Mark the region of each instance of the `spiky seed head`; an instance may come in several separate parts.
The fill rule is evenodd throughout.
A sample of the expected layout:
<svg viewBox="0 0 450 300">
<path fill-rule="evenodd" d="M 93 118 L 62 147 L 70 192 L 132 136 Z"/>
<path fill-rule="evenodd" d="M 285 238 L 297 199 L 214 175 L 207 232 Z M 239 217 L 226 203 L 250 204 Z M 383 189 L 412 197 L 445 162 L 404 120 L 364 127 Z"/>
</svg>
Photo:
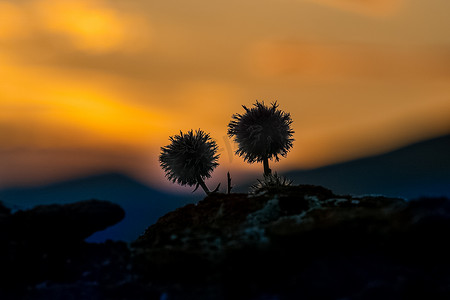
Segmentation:
<svg viewBox="0 0 450 300">
<path fill-rule="evenodd" d="M 218 147 L 215 141 L 210 138 L 210 135 L 199 129 L 195 131 L 191 130 L 186 133 L 181 132 L 177 135 L 169 137 L 170 144 L 161 148 L 161 153 L 159 157 L 160 165 L 165 172 L 168 180 L 184 185 L 192 186 L 198 184 L 198 178 L 204 179 L 211 177 L 211 173 L 218 165 L 218 160 L 219 156 L 217 153 Z"/>
<path fill-rule="evenodd" d="M 294 140 L 292 136 L 294 132 L 291 127 L 292 121 L 290 114 L 278 109 L 278 105 L 276 101 L 267 106 L 262 102 L 255 101 L 254 107 L 248 108 L 244 106 L 245 114 L 234 114 L 228 126 L 228 134 L 239 145 L 236 154 L 244 158 L 244 160 L 250 163 L 259 162 L 263 162 L 264 158 L 279 160 L 279 155 L 285 157 L 293 145 Z"/>
<path fill-rule="evenodd" d="M 276 172 L 273 174 L 264 175 L 264 176 L 263 180 L 257 179 L 257 183 L 251 186 L 250 189 L 250 194 L 257 194 L 264 191 L 275 190 L 279 190 L 279 189 L 291 186 L 293 183 L 293 181 L 283 176 L 278 175 Z"/>
</svg>

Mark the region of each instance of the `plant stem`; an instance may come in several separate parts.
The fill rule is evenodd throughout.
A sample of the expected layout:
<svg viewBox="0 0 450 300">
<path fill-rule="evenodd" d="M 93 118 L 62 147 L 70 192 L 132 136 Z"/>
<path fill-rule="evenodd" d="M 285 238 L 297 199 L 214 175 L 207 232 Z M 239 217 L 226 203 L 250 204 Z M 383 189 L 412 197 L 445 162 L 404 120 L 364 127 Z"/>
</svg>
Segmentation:
<svg viewBox="0 0 450 300">
<path fill-rule="evenodd" d="M 229 172 L 227 172 L 227 193 L 230 194 L 231 192 L 232 187 L 231 184 L 231 177 Z"/>
<path fill-rule="evenodd" d="M 265 157 L 263 161 L 264 171 L 264 175 L 266 176 L 271 174 L 271 169 L 269 168 L 269 164 L 268 157 Z"/>
<path fill-rule="evenodd" d="M 198 183 L 203 189 L 207 195 L 210 195 L 211 192 L 210 192 L 202 178 L 199 175 L 197 178 Z"/>
</svg>

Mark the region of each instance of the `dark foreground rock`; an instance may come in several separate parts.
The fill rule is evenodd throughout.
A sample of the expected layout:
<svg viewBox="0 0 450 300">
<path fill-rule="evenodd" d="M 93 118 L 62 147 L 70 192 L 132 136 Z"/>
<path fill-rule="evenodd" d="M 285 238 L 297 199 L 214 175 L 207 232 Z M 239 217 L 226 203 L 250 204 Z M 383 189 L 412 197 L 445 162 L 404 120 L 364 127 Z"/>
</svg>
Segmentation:
<svg viewBox="0 0 450 300">
<path fill-rule="evenodd" d="M 165 215 L 143 233 L 141 237 L 130 246 L 119 242 L 109 242 L 102 244 L 88 244 L 79 240 L 88 232 L 70 234 L 77 242 L 64 242 L 68 247 L 61 248 L 56 242 L 42 246 L 31 238 L 10 240 L 7 250 L 2 250 L 2 264 L 8 264 L 9 273 L 1 272 L 4 276 L 0 285 L 0 299 L 216 299 L 450 299 L 450 246 L 447 241 L 450 230 L 450 200 L 445 198 L 424 198 L 411 201 L 380 196 L 360 196 L 336 195 L 329 190 L 318 186 L 303 185 L 266 190 L 257 195 L 237 194 L 213 194 L 196 204 L 190 204 Z M 0 225 L 14 215 L 0 207 Z M 26 281 L 20 276 L 27 272 L 35 274 Z M 12 272 L 18 265 L 20 271 Z"/>
<path fill-rule="evenodd" d="M 96 264 L 100 264 L 120 252 L 120 256 L 130 254 L 126 244 L 92 245 L 86 244 L 83 240 L 98 230 L 102 230 L 122 220 L 124 216 L 124 210 L 117 205 L 106 201 L 90 200 L 64 205 L 42 205 L 26 211 L 19 211 L 13 214 L 5 208 L 0 207 L 0 299 L 6 299 L 4 294 L 2 298 L 1 291 L 10 290 L 15 293 L 20 290 L 48 281 L 65 282 L 76 280 L 88 270 L 92 272 Z"/>
<path fill-rule="evenodd" d="M 134 244 L 136 271 L 149 281 L 160 280 L 179 283 L 183 289 L 173 287 L 170 299 L 386 299 L 410 299 L 414 297 L 433 299 L 450 299 L 450 266 L 448 238 L 450 231 L 450 199 L 421 199 L 409 202 L 400 199 L 377 196 L 339 196 L 322 187 L 304 185 L 274 190 L 252 196 L 241 194 L 224 195 L 220 194 L 212 195 L 195 205 L 188 205 L 166 215 L 148 229 Z"/>
<path fill-rule="evenodd" d="M 14 214 L 8 219 L 9 223 L 6 231 L 9 235 L 11 240 L 29 240 L 34 239 L 51 243 L 53 241 L 68 243 L 82 241 L 94 233 L 103 230 L 112 225 L 116 224 L 124 218 L 125 214 L 124 210 L 119 206 L 110 202 L 97 200 L 90 200 L 62 205 L 55 204 L 51 205 L 43 205 L 37 206 L 29 210 L 19 211 Z"/>
</svg>

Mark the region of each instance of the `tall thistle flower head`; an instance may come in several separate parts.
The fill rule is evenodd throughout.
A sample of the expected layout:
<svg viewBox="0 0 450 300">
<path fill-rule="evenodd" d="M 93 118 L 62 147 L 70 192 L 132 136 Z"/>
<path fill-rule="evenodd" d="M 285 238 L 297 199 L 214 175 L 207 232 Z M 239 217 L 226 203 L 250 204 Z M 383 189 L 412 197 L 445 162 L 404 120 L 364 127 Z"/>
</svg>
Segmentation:
<svg viewBox="0 0 450 300">
<path fill-rule="evenodd" d="M 239 145 L 236 154 L 244 158 L 244 160 L 250 163 L 258 162 L 262 162 L 266 159 L 272 159 L 279 160 L 279 155 L 285 157 L 293 145 L 294 140 L 292 136 L 294 132 L 291 127 L 292 121 L 290 114 L 280 110 L 279 111 L 277 102 L 272 103 L 268 107 L 262 102 L 257 101 L 252 108 L 243 107 L 246 113 L 242 114 L 234 114 L 228 126 L 228 134 Z"/>
<path fill-rule="evenodd" d="M 211 173 L 218 165 L 218 160 L 219 156 L 217 153 L 218 147 L 215 141 L 210 138 L 210 135 L 199 129 L 195 131 L 191 130 L 184 134 L 181 130 L 179 135 L 169 137 L 171 142 L 168 146 L 161 147 L 161 153 L 159 157 L 160 165 L 165 172 L 167 177 L 170 181 L 180 183 L 178 184 L 192 186 L 198 184 L 200 180 L 211 177 Z"/>
</svg>

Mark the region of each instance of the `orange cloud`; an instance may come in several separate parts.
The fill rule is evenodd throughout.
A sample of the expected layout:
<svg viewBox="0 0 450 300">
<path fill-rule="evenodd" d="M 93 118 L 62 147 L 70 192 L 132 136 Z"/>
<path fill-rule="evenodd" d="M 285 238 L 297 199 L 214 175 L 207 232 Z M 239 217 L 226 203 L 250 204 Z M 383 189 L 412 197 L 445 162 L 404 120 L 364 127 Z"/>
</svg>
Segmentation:
<svg viewBox="0 0 450 300">
<path fill-rule="evenodd" d="M 94 84 L 87 79 L 83 80 L 72 75 L 56 70 L 41 68 L 24 67 L 19 64 L 11 64 L 5 56 L 0 56 L 0 77 L 5 79 L 0 85 L 0 118 L 3 124 L 7 124 L 10 129 L 17 128 L 18 132 L 36 132 L 38 137 L 29 141 L 33 146 L 56 147 L 63 145 L 79 146 L 80 144 L 95 146 L 121 144 L 144 145 L 149 142 L 144 139 L 151 134 L 155 137 L 163 138 L 162 129 L 178 125 L 176 121 L 170 122 L 172 116 L 165 110 L 149 106 L 140 106 L 135 103 L 124 101 L 112 93 L 108 92 L 107 88 Z M 12 144 L 2 139 L 0 147 L 8 147 Z M 77 139 L 66 134 L 66 130 L 77 135 Z M 26 139 L 20 138 L 21 143 L 26 143 Z M 52 139 L 47 136 L 55 137 L 55 132 L 58 138 Z"/>
<path fill-rule="evenodd" d="M 21 9 L 21 7 L 13 3 L 9 2 L 0 1 L 0 42 L 3 40 L 16 39 L 21 37 L 27 33 L 26 25 L 26 16 Z"/>
<path fill-rule="evenodd" d="M 347 11 L 368 15 L 373 16 L 389 16 L 393 14 L 399 10 L 403 4 L 404 0 L 307 0 L 309 1 L 323 5 L 334 7 Z"/>
<path fill-rule="evenodd" d="M 135 11 L 120 8 L 105 0 L 39 0 L 17 3 L 0 0 L 0 40 L 26 40 L 34 46 L 38 43 L 44 43 L 48 46 L 63 45 L 86 53 L 101 54 L 116 51 L 128 51 L 133 52 L 147 47 L 152 36 L 150 27 L 147 20 L 142 15 Z"/>
<path fill-rule="evenodd" d="M 298 76 L 310 80 L 337 80 L 349 78 L 394 79 L 419 79 L 446 78 L 450 76 L 450 48 L 441 47 L 415 48 L 360 44 L 348 44 L 285 42 L 268 42 L 259 44 L 253 47 L 249 54 L 250 69 L 256 74 L 270 77 L 289 76 Z"/>
<path fill-rule="evenodd" d="M 101 1 L 89 1 L 67 0 L 58 1 L 46 0 L 36 2 L 37 12 L 41 22 L 45 29 L 56 34 L 64 35 L 78 48 L 86 51 L 103 52 L 119 47 L 124 42 L 126 33 L 125 25 L 118 14 L 113 10 L 105 7 Z"/>
</svg>

